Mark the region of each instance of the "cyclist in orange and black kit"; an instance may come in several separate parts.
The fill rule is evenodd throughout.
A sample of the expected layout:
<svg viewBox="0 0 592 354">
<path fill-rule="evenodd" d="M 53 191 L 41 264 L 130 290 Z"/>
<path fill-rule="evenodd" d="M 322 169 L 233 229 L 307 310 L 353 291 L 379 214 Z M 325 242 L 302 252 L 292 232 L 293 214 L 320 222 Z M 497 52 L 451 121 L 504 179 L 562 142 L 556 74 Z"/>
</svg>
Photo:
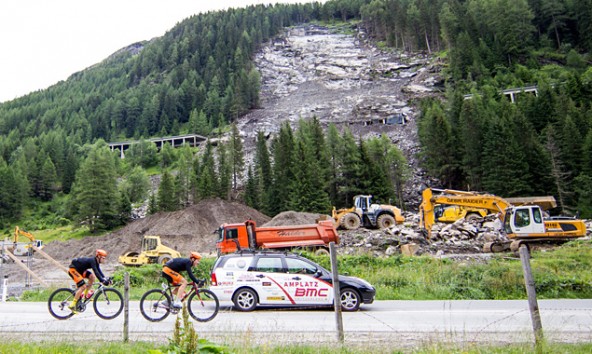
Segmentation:
<svg viewBox="0 0 592 354">
<path fill-rule="evenodd" d="M 185 290 L 188 284 L 187 280 L 179 273 L 185 270 L 193 282 L 197 283 L 201 283 L 202 281 L 195 277 L 192 271 L 192 267 L 198 266 L 201 259 L 202 258 L 200 254 L 196 252 L 191 252 L 189 259 L 187 258 L 175 258 L 168 262 L 163 266 L 162 275 L 168 282 L 174 286 L 179 285 L 179 287 L 175 287 L 172 294 L 176 295 L 172 306 L 176 308 L 182 308 L 181 300 L 185 294 Z"/>
<path fill-rule="evenodd" d="M 97 249 L 95 253 L 95 257 L 82 257 L 73 259 L 69 267 L 68 275 L 73 279 L 77 286 L 77 290 L 74 297 L 74 301 L 69 306 L 69 308 L 72 312 L 77 313 L 76 308 L 77 303 L 84 291 L 85 295 L 93 286 L 95 279 L 97 279 L 105 285 L 111 284 L 111 280 L 105 277 L 101 270 L 99 265 L 104 262 L 107 255 L 107 252 L 101 249 Z M 87 284 L 84 279 L 89 279 Z"/>
</svg>

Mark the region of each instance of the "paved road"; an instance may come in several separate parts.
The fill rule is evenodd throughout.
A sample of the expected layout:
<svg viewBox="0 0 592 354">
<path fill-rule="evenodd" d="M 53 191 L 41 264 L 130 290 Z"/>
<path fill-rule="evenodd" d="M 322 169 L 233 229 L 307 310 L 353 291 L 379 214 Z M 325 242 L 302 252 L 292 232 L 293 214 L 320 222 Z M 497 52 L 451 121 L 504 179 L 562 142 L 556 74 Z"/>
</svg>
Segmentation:
<svg viewBox="0 0 592 354">
<path fill-rule="evenodd" d="M 399 347 L 407 347 L 435 341 L 485 343 L 533 342 L 532 326 L 526 300 L 507 301 L 379 301 L 364 307 L 359 312 L 343 314 L 343 318 L 346 343 L 364 345 L 385 341 Z M 248 343 L 270 343 L 337 342 L 335 313 L 326 309 L 297 310 L 289 309 L 258 310 L 249 313 L 235 312 L 226 302 L 217 317 L 209 323 L 193 322 L 198 334 L 213 341 Z M 55 339 L 70 339 L 72 332 L 76 335 L 115 340 L 123 339 L 123 315 L 111 321 L 100 320 L 91 309 L 68 320 L 56 320 L 49 314 L 45 303 L 9 303 L 0 303 L 0 338 L 22 338 L 26 334 L 28 340 Z M 571 342 L 592 341 L 592 300 L 539 300 L 545 338 L 552 341 Z M 176 318 L 172 316 L 159 323 L 148 322 L 140 315 L 138 302 L 130 302 L 129 340 L 167 341 L 171 336 Z"/>
</svg>

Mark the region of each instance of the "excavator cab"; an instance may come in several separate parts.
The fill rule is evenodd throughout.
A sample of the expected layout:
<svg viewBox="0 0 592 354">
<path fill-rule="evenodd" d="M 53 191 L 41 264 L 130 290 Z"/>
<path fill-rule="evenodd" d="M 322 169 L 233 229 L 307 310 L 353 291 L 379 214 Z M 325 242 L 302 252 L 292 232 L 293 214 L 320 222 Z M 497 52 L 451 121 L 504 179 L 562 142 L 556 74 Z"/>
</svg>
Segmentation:
<svg viewBox="0 0 592 354">
<path fill-rule="evenodd" d="M 512 207 L 507 209 L 504 221 L 504 229 L 508 235 L 515 234 L 541 234 L 545 233 L 545 226 L 542 212 L 539 206 L 529 205 L 530 206 Z"/>
</svg>

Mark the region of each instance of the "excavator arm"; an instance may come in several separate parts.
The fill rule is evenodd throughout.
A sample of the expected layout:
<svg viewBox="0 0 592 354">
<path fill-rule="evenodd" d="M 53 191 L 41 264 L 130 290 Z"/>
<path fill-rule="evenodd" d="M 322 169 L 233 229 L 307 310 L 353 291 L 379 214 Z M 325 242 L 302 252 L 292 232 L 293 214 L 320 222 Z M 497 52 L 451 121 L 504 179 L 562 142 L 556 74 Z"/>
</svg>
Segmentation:
<svg viewBox="0 0 592 354">
<path fill-rule="evenodd" d="M 438 189 L 426 188 L 422 193 L 422 202 L 419 207 L 420 217 L 420 226 L 426 234 L 428 239 L 431 235 L 431 229 L 435 222 L 435 218 L 434 211 L 435 205 L 452 205 L 476 208 L 485 209 L 493 213 L 498 212 L 504 213 L 504 211 L 512 205 L 504 199 L 495 195 L 446 189 Z M 432 192 L 438 192 L 437 196 Z"/>
<path fill-rule="evenodd" d="M 36 242 L 36 240 L 34 236 L 30 233 L 20 229 L 17 225 L 15 228 L 14 238 L 14 242 L 17 243 L 19 238 L 19 236 L 23 236 L 27 238 L 32 242 Z"/>
</svg>

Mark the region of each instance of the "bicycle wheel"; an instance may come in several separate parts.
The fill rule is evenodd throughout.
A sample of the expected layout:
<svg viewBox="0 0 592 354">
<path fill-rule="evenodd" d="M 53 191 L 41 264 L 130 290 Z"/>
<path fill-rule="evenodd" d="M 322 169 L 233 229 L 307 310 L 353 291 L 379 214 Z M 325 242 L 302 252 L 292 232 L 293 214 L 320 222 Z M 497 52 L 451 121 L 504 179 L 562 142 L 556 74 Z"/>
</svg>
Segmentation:
<svg viewBox="0 0 592 354">
<path fill-rule="evenodd" d="M 187 302 L 189 314 L 196 320 L 200 322 L 206 322 L 212 320 L 217 314 L 219 310 L 219 301 L 216 295 L 212 291 L 205 289 L 199 289 L 198 291 L 191 294 Z"/>
<path fill-rule="evenodd" d="M 94 296 L 93 303 L 94 311 L 100 318 L 108 320 L 116 318 L 123 310 L 123 297 L 121 293 L 116 289 L 110 288 L 105 288 L 100 291 L 97 291 Z"/>
<path fill-rule="evenodd" d="M 143 317 L 152 322 L 156 322 L 164 320 L 168 316 L 170 312 L 169 306 L 172 302 L 168 294 L 162 290 L 158 289 L 152 289 L 145 293 L 142 297 L 140 303 L 140 310 Z"/>
<path fill-rule="evenodd" d="M 48 308 L 51 315 L 57 319 L 63 320 L 71 317 L 75 314 L 67 307 L 70 305 L 74 298 L 75 291 L 71 289 L 67 288 L 60 288 L 53 292 L 50 296 L 48 302 Z"/>
</svg>

